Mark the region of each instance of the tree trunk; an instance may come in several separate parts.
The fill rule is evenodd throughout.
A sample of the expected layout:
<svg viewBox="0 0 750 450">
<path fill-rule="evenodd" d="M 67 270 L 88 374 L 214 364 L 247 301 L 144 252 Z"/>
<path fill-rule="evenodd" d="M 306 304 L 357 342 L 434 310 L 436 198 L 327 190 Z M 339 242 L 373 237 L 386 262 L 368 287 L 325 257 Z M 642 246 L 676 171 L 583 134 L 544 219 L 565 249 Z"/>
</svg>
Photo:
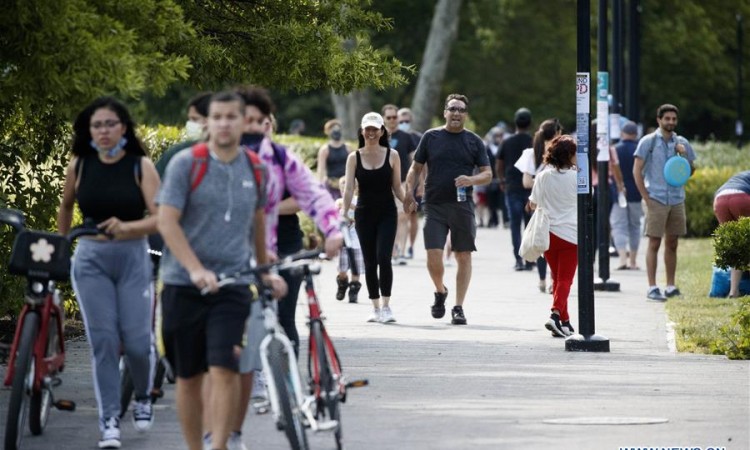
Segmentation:
<svg viewBox="0 0 750 450">
<path fill-rule="evenodd" d="M 419 73 L 415 94 L 412 104 L 412 110 L 414 118 L 413 128 L 418 131 L 423 131 L 429 128 L 434 110 L 437 103 L 448 62 L 451 47 L 457 36 L 459 19 L 459 13 L 462 0 L 439 0 L 436 6 L 431 25 L 430 32 Z"/>
<path fill-rule="evenodd" d="M 342 123 L 342 130 L 344 138 L 350 140 L 357 140 L 357 131 L 359 127 L 362 116 L 371 110 L 369 90 L 354 90 L 345 95 L 342 95 L 332 92 L 331 97 L 336 116 Z"/>
</svg>

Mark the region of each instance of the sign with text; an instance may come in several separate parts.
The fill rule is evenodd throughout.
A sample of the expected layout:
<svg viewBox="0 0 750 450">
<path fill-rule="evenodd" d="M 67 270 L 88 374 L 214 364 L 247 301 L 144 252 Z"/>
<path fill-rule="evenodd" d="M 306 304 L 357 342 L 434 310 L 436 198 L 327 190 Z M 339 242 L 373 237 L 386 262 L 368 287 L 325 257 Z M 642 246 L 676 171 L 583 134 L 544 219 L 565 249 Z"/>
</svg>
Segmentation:
<svg viewBox="0 0 750 450">
<path fill-rule="evenodd" d="M 576 75 L 576 114 L 577 146 L 577 194 L 590 194 L 589 163 L 589 129 L 590 99 L 590 72 L 578 72 Z"/>
</svg>

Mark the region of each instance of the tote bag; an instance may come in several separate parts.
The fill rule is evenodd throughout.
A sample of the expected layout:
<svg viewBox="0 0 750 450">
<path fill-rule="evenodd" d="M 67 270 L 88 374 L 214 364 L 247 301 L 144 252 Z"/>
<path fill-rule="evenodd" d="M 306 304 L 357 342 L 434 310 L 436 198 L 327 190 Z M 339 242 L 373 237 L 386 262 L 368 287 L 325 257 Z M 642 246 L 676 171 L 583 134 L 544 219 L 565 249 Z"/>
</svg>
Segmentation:
<svg viewBox="0 0 750 450">
<path fill-rule="evenodd" d="M 520 245 L 519 254 L 525 261 L 533 262 L 537 260 L 545 251 L 549 249 L 549 231 L 550 229 L 549 218 L 544 208 L 538 206 L 534 212 L 523 233 L 522 240 Z"/>
</svg>

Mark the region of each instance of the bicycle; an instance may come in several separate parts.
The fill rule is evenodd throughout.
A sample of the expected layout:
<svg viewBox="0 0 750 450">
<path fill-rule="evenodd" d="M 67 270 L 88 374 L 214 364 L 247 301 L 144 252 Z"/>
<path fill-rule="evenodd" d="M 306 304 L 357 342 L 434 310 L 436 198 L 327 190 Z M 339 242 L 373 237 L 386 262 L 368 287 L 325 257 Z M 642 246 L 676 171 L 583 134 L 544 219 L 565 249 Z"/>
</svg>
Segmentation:
<svg viewBox="0 0 750 450">
<path fill-rule="evenodd" d="M 343 448 L 343 444 L 339 402 L 346 402 L 346 388 L 368 385 L 367 379 L 346 383 L 341 368 L 340 360 L 324 327 L 319 303 L 314 290 L 313 275 L 320 274 L 320 266 L 307 260 L 319 257 L 319 250 L 313 250 L 292 255 L 278 262 L 261 266 L 249 271 L 255 275 L 272 270 L 300 270 L 304 278 L 310 311 L 310 337 L 308 365 L 309 377 L 307 385 L 307 395 L 303 394 L 303 387 L 296 357 L 291 343 L 284 333 L 278 321 L 270 288 L 260 283 L 258 296 L 262 304 L 264 323 L 267 333 L 260 346 L 261 364 L 266 377 L 272 414 L 278 429 L 284 431 L 292 449 L 308 449 L 306 427 L 316 432 L 333 430 L 338 450 Z M 219 286 L 234 283 L 244 272 L 229 277 L 220 275 Z"/>
<path fill-rule="evenodd" d="M 11 274 L 25 277 L 27 281 L 24 305 L 19 315 L 15 333 L 11 346 L 4 385 L 11 387 L 5 431 L 5 450 L 18 450 L 21 446 L 25 421 L 29 418 L 29 428 L 32 435 L 41 435 L 46 425 L 52 405 L 58 410 L 75 411 L 75 403 L 67 400 L 55 400 L 53 390 L 62 383 L 58 376 L 64 369 L 65 355 L 64 332 L 64 310 L 61 305 L 60 293 L 55 286 L 55 281 L 68 281 L 70 269 L 71 244 L 77 237 L 102 234 L 95 224 L 87 223 L 72 230 L 67 236 L 41 231 L 26 229 L 24 213 L 11 209 L 0 209 L 0 223 L 12 226 L 17 234 L 15 239 L 8 269 Z"/>
</svg>

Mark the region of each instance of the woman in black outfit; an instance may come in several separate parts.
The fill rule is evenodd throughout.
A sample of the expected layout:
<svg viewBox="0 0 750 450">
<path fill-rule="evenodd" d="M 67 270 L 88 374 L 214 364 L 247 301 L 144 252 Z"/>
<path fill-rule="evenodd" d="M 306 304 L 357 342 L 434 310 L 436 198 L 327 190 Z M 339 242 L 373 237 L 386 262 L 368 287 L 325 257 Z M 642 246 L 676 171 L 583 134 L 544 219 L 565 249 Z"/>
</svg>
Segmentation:
<svg viewBox="0 0 750 450">
<path fill-rule="evenodd" d="M 346 180 L 346 189 L 344 194 L 343 217 L 346 217 L 352 201 L 355 179 L 359 187 L 359 194 L 355 214 L 355 225 L 360 241 L 365 268 L 365 276 L 369 297 L 373 303 L 373 311 L 367 322 L 395 322 L 389 303 L 393 279 L 391 256 L 397 228 L 397 212 L 394 200 L 394 195 L 403 203 L 404 195 L 401 183 L 399 154 L 390 148 L 387 134 L 382 116 L 374 111 L 363 115 L 358 137 L 360 149 L 347 157 L 345 176 Z"/>
</svg>

